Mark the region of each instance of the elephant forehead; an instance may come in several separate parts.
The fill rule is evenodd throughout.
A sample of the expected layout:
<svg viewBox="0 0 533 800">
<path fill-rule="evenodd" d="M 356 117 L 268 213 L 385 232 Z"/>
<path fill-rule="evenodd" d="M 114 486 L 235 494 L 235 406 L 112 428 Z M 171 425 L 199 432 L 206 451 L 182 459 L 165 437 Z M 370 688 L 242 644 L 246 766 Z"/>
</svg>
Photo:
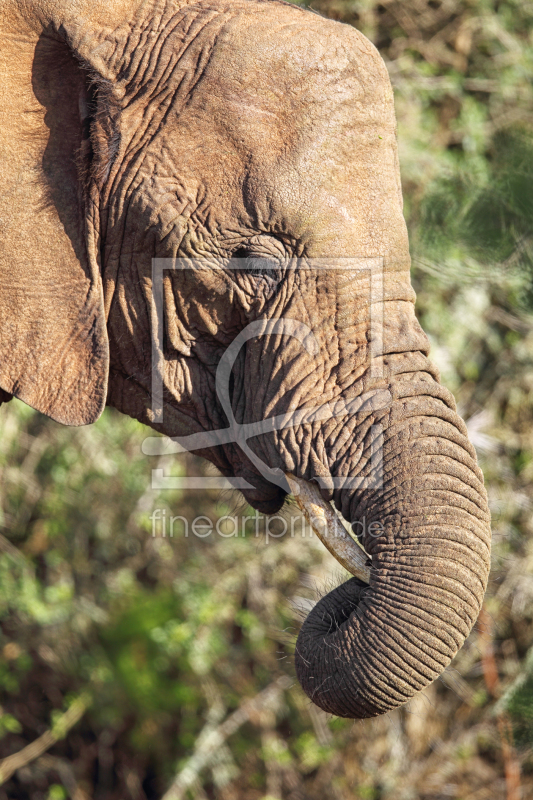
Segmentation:
<svg viewBox="0 0 533 800">
<path fill-rule="evenodd" d="M 246 145 L 248 139 L 254 140 L 254 130 L 269 129 L 271 140 L 277 135 L 280 145 L 290 145 L 292 137 L 297 139 L 313 128 L 327 120 L 330 124 L 352 115 L 355 106 L 369 118 L 381 118 L 392 105 L 392 90 L 383 61 L 371 43 L 353 28 L 306 14 L 294 9 L 273 4 L 261 13 L 242 13 L 228 20 L 220 32 L 199 88 L 197 105 L 209 109 L 215 120 Z M 330 116 L 333 109 L 338 119 L 332 121 Z"/>
<path fill-rule="evenodd" d="M 125 46 L 116 50 L 114 68 L 120 76 L 120 149 L 105 190 L 120 205 L 127 193 L 134 193 L 148 221 L 178 239 L 192 214 L 197 222 L 208 218 L 211 230 L 284 232 L 299 243 L 316 242 L 312 255 L 320 255 L 334 243 L 337 252 L 364 255 L 386 254 L 394 248 L 399 237 L 405 239 L 396 151 L 393 95 L 385 66 L 375 47 L 357 30 L 280 2 L 199 2 L 176 17 L 171 26 L 152 31 L 152 46 L 141 35 L 113 37 Z"/>
<path fill-rule="evenodd" d="M 273 224 L 292 229 L 296 237 L 318 236 L 321 227 L 330 235 L 334 227 L 365 229 L 360 235 L 377 245 L 375 233 L 365 234 L 367 229 L 383 226 L 383 219 L 399 218 L 394 230 L 403 229 L 396 149 L 393 95 L 385 65 L 373 45 L 354 29 L 275 3 L 262 6 L 258 4 L 228 20 L 220 31 L 207 66 L 185 113 L 187 136 L 197 143 L 201 138 L 202 169 L 218 177 L 217 184 L 227 183 L 228 169 L 239 179 L 232 184 L 236 194 L 244 193 L 244 204 L 252 219 L 271 230 Z"/>
<path fill-rule="evenodd" d="M 214 58 L 210 65 L 216 71 L 218 55 L 223 59 L 223 78 L 230 77 L 243 85 L 262 83 L 264 77 L 268 78 L 268 73 L 276 72 L 277 90 L 280 91 L 289 84 L 308 79 L 310 72 L 338 74 L 347 69 L 356 71 L 362 84 L 369 84 L 380 81 L 388 82 L 385 66 L 376 49 L 366 37 L 352 27 L 317 16 L 294 6 L 283 3 L 233 3 L 233 14 L 227 20 L 216 41 Z"/>
</svg>

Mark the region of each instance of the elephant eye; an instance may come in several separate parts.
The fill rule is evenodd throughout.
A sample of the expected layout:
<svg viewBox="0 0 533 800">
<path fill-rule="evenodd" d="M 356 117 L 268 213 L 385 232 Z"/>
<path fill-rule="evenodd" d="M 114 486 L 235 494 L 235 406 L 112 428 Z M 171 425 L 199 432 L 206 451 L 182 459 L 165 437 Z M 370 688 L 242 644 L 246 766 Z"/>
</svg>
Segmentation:
<svg viewBox="0 0 533 800">
<path fill-rule="evenodd" d="M 281 263 L 279 259 L 273 256 L 256 251 L 245 247 L 241 247 L 232 253 L 232 267 L 238 270 L 242 270 L 246 274 L 253 277 L 262 277 L 273 280 L 277 280 L 279 276 L 281 267 Z"/>
</svg>

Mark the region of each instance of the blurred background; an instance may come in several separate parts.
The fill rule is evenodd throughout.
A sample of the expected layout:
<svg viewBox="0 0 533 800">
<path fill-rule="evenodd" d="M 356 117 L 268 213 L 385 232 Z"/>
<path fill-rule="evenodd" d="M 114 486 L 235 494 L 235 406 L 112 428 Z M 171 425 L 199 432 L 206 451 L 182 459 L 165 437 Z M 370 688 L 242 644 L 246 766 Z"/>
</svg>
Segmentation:
<svg viewBox="0 0 533 800">
<path fill-rule="evenodd" d="M 151 469 L 160 468 L 169 476 L 210 475 L 209 466 L 193 456 L 156 459 L 142 456 L 140 447 L 149 430 L 109 409 L 93 427 L 65 429 L 15 400 L 0 409 L 0 759 L 18 753 L 19 757 L 0 763 L 0 800 L 144 800 L 180 798 L 235 800 L 301 800 L 319 798 L 374 800 L 526 800 L 533 797 L 533 83 L 533 3 L 511 0 L 316 0 L 310 6 L 319 14 L 356 26 L 375 43 L 387 63 L 395 94 L 405 210 L 410 232 L 418 315 L 432 342 L 432 357 L 458 401 L 485 474 L 493 517 L 493 569 L 483 612 L 469 640 L 443 676 L 406 707 L 376 720 L 353 722 L 328 717 L 310 704 L 295 681 L 292 655 L 302 613 L 344 576 L 324 548 L 300 530 L 276 540 L 265 536 L 264 519 L 247 527 L 245 536 L 184 536 L 182 521 L 175 524 L 173 537 L 153 536 L 154 509 L 191 520 L 201 514 L 215 523 L 225 515 L 248 513 L 235 493 L 151 489 Z M 219 530 L 231 534 L 230 519 Z"/>
</svg>

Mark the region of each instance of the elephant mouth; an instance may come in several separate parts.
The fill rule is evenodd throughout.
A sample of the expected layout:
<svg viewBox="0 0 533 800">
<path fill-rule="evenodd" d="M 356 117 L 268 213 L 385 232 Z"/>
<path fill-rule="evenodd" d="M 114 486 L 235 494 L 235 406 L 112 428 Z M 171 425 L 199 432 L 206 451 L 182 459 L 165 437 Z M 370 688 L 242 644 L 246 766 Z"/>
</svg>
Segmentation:
<svg viewBox="0 0 533 800">
<path fill-rule="evenodd" d="M 369 585 L 370 579 L 371 559 L 364 549 L 352 537 L 346 529 L 347 523 L 339 517 L 333 507 L 321 497 L 318 487 L 314 484 L 287 473 L 287 480 L 298 505 L 316 535 L 327 549 L 342 566 L 355 577 Z"/>
</svg>

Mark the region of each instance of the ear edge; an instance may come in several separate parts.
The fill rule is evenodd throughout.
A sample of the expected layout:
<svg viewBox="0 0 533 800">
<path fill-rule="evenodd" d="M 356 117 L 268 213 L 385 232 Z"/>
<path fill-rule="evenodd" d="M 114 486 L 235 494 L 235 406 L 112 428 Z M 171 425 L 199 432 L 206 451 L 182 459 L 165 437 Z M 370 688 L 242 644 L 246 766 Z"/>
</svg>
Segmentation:
<svg viewBox="0 0 533 800">
<path fill-rule="evenodd" d="M 79 88 L 86 84 L 84 73 L 70 48 L 43 35 L 35 38 L 35 46 L 26 50 L 27 63 L 9 76 L 10 86 L 5 88 L 5 133 L 0 136 L 0 178 L 8 189 L 0 198 L 0 218 L 7 219 L 6 232 L 0 243 L 0 386 L 4 392 L 14 396 L 60 423 L 74 426 L 90 424 L 99 418 L 106 404 L 109 361 L 109 350 L 95 232 L 91 232 L 85 212 L 83 179 L 75 165 L 82 142 L 82 126 L 78 105 Z M 55 67 L 53 57 L 56 47 L 62 48 L 62 57 Z M 42 186 L 49 186 L 44 204 Z M 8 130 L 10 117 L 19 121 Z M 16 148 L 25 151 L 18 156 Z"/>
</svg>

